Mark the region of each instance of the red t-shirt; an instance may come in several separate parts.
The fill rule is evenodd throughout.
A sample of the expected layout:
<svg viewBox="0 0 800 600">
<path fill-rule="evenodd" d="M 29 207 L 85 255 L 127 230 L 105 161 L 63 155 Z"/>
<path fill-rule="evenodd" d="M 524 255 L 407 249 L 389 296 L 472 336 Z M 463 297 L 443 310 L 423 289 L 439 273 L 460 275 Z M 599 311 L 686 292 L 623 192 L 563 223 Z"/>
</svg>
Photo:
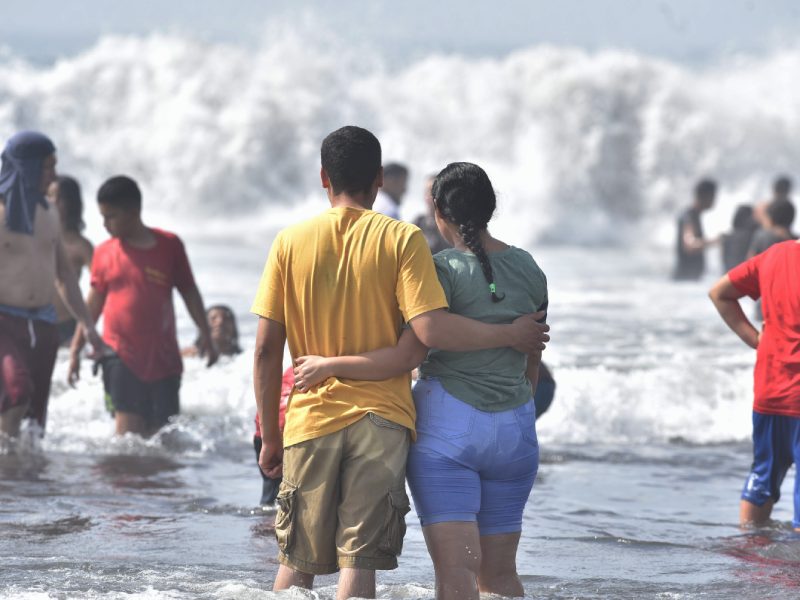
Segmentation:
<svg viewBox="0 0 800 600">
<path fill-rule="evenodd" d="M 91 287 L 106 296 L 103 312 L 103 339 L 117 353 L 124 364 L 142 381 L 151 382 L 182 374 L 182 363 L 177 338 L 172 293 L 174 287 L 184 293 L 194 287 L 195 283 L 183 244 L 175 234 L 152 228 L 157 243 L 151 248 L 140 250 L 114 237 L 98 246 L 93 256 L 91 274 Z"/>
<path fill-rule="evenodd" d="M 800 243 L 792 240 L 776 244 L 767 250 L 733 269 L 727 275 L 738 290 L 754 299 L 761 298 L 764 324 L 757 351 L 757 358 L 754 373 L 754 410 L 760 413 L 800 417 Z"/>
</svg>

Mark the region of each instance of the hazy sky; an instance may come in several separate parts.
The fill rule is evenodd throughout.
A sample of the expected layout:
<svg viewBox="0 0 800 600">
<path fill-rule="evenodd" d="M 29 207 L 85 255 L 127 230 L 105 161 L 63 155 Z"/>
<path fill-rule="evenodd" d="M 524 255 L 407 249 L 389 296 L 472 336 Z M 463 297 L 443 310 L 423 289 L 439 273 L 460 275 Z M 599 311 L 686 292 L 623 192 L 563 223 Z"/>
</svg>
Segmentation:
<svg viewBox="0 0 800 600">
<path fill-rule="evenodd" d="M 303 13 L 312 14 L 315 22 L 336 32 L 337 36 L 371 44 L 389 58 L 409 58 L 432 51 L 454 51 L 469 54 L 503 54 L 513 49 L 543 43 L 579 46 L 590 50 L 604 47 L 627 48 L 671 59 L 690 62 L 711 60 L 732 52 L 761 52 L 777 45 L 796 42 L 800 28 L 800 2 L 793 0 L 500 0 L 330 0 L 4 0 L 0 24 L 0 45 L 35 60 L 49 60 L 61 54 L 70 54 L 90 45 L 103 33 L 146 33 L 156 31 L 178 31 L 203 39 L 255 44 L 264 32 L 266 24 L 277 19 L 296 18 Z"/>
</svg>

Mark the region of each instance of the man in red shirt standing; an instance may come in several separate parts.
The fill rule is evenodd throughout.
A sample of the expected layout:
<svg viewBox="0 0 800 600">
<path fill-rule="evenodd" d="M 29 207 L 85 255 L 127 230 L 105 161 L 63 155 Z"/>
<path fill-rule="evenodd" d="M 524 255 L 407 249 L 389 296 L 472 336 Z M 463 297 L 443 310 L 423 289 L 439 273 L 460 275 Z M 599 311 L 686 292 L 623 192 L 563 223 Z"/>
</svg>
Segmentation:
<svg viewBox="0 0 800 600">
<path fill-rule="evenodd" d="M 141 219 L 141 194 L 136 182 L 124 175 L 109 178 L 98 190 L 98 202 L 105 226 L 112 238 L 97 247 L 92 261 L 91 289 L 86 302 L 95 321 L 103 314 L 103 339 L 117 355 L 103 360 L 103 377 L 107 401 L 116 421 L 116 434 L 122 435 L 128 432 L 149 436 L 168 422 L 168 418 L 179 413 L 179 392 L 182 363 L 177 340 L 172 290 L 177 287 L 199 332 L 198 345 L 210 366 L 216 362 L 218 355 L 211 339 L 204 306 L 181 240 L 173 233 L 145 226 Z M 69 375 L 70 382 L 76 381 L 79 374 L 79 354 L 83 344 L 82 334 L 79 330 L 73 339 Z"/>
<path fill-rule="evenodd" d="M 710 291 L 710 297 L 725 322 L 744 342 L 757 351 L 754 379 L 753 433 L 754 455 L 753 466 L 741 496 L 740 521 L 741 525 L 759 525 L 768 521 L 774 504 L 780 498 L 780 486 L 791 464 L 800 464 L 800 242 L 786 241 L 775 245 L 731 270 Z M 764 323 L 760 333 L 747 318 L 739 302 L 744 295 L 762 300 Z M 800 476 L 795 481 L 793 527 L 800 531 Z"/>
</svg>

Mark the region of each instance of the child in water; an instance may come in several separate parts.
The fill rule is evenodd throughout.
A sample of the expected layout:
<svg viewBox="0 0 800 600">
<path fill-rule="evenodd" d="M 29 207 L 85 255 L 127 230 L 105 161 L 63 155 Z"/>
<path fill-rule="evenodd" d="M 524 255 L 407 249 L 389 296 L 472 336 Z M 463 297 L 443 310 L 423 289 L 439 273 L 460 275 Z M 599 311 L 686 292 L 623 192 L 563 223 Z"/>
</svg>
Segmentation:
<svg viewBox="0 0 800 600">
<path fill-rule="evenodd" d="M 521 531 L 522 515 L 537 473 L 539 456 L 531 382 L 537 382 L 541 353 L 525 355 L 512 348 L 466 352 L 428 351 L 407 327 L 396 346 L 350 357 L 299 357 L 295 368 L 296 386 L 301 392 L 329 377 L 380 380 L 408 371 L 423 360 L 415 393 L 417 440 L 409 452 L 407 476 L 428 549 L 435 566 L 437 599 L 478 600 L 479 592 L 509 596 L 524 596 L 524 590 L 516 572 L 515 559 Z M 452 312 L 490 323 L 510 323 L 518 316 L 546 309 L 548 301 L 546 277 L 530 255 L 491 236 L 486 228 L 496 208 L 496 197 L 490 181 L 483 169 L 471 163 L 452 163 L 438 174 L 433 185 L 436 223 L 443 237 L 454 247 L 434 256 L 437 272 Z"/>
<path fill-rule="evenodd" d="M 242 352 L 239 342 L 238 328 L 235 315 L 229 306 L 222 304 L 217 304 L 209 307 L 206 311 L 206 317 L 212 343 L 220 356 L 233 356 Z M 192 346 L 182 349 L 181 354 L 185 357 L 206 357 L 207 348 L 203 343 L 202 337 L 198 337 Z"/>
<path fill-rule="evenodd" d="M 730 270 L 708 293 L 725 324 L 745 343 L 756 351 L 754 374 L 754 397 L 752 415 L 753 462 L 740 497 L 740 525 L 745 526 L 763 526 L 770 520 L 773 507 L 781 495 L 781 485 L 791 465 L 800 463 L 800 316 L 800 242 L 788 240 L 773 245 L 763 252 Z M 760 330 L 744 314 L 740 301 L 745 296 L 762 300 L 764 323 Z M 793 527 L 800 532 L 800 477 L 795 477 Z"/>
<path fill-rule="evenodd" d="M 235 356 L 242 352 L 239 342 L 238 328 L 235 313 L 228 305 L 217 304 L 209 307 L 206 312 L 206 316 L 212 342 L 220 356 Z M 259 418 L 257 413 L 254 420 L 256 425 L 253 441 L 256 457 L 256 464 L 262 479 L 262 489 L 260 505 L 265 506 L 274 504 L 282 478 L 272 479 L 266 476 L 258 466 L 258 460 L 262 446 L 262 442 Z M 283 430 L 286 406 L 290 393 L 294 386 L 294 378 L 293 371 L 290 366 L 283 374 L 279 417 L 280 429 Z M 182 350 L 182 356 L 205 358 L 206 351 L 199 337 L 193 345 Z"/>
<path fill-rule="evenodd" d="M 258 464 L 263 442 L 261 431 L 261 424 L 258 413 L 255 414 L 255 432 L 253 436 L 253 442 L 256 458 L 256 465 L 262 478 L 262 492 L 259 504 L 262 506 L 267 506 L 274 505 L 278 494 L 280 485 L 283 477 L 271 478 L 265 475 Z M 279 411 L 279 428 L 282 433 L 285 425 L 285 416 L 288 400 L 294 387 L 295 381 L 293 367 L 289 366 L 284 372 L 282 378 Z"/>
</svg>

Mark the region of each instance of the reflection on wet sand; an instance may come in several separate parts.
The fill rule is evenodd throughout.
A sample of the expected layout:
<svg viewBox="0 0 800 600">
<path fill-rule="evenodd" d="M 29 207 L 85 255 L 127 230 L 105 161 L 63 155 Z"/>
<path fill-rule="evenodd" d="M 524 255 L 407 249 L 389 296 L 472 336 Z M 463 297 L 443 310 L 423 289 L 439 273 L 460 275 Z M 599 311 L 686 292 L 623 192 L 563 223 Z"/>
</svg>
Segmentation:
<svg viewBox="0 0 800 600">
<path fill-rule="evenodd" d="M 185 466 L 169 458 L 158 456 L 117 455 L 100 456 L 92 469 L 93 473 L 102 478 L 115 488 L 139 490 L 157 490 L 162 489 L 173 490 L 185 487 L 185 481 L 176 473 Z"/>
<path fill-rule="evenodd" d="M 77 533 L 88 530 L 96 524 L 88 517 L 76 515 L 50 521 L 45 520 L 30 522 L 12 522 L 0 523 L 0 536 L 7 539 L 27 538 L 31 536 L 52 537 Z"/>
<path fill-rule="evenodd" d="M 740 560 L 742 564 L 735 572 L 739 578 L 746 580 L 749 585 L 757 584 L 778 586 L 782 588 L 800 588 L 800 535 L 791 528 L 774 521 L 769 527 L 761 528 L 730 540 L 723 552 Z"/>
</svg>

